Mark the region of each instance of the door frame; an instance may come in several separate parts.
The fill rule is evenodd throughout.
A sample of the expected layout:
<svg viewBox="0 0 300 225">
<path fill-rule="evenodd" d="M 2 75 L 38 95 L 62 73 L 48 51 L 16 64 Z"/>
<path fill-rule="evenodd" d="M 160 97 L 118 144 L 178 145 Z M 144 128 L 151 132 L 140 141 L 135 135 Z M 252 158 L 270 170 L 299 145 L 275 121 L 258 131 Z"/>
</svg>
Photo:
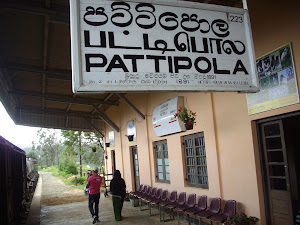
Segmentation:
<svg viewBox="0 0 300 225">
<path fill-rule="evenodd" d="M 139 163 L 138 150 L 137 145 L 133 145 L 135 146 L 130 146 L 131 160 L 132 164 L 131 162 L 131 166 L 133 177 L 133 183 L 134 191 L 137 191 L 139 189 L 140 183 L 140 174 Z M 135 160 L 133 152 L 134 149 L 136 149 L 136 153 L 138 162 L 138 167 L 139 173 L 138 178 L 139 184 L 137 185 L 136 173 L 135 168 Z"/>
<path fill-rule="evenodd" d="M 295 111 L 297 112 L 288 113 L 280 115 L 276 115 L 274 116 L 261 119 L 255 121 L 256 123 L 257 139 L 258 143 L 259 157 L 261 168 L 261 174 L 263 187 L 263 194 L 265 209 L 265 213 L 266 225 L 272 225 L 271 222 L 272 222 L 271 218 L 270 209 L 270 202 L 268 188 L 267 173 L 265 163 L 265 158 L 263 148 L 262 136 L 261 131 L 261 124 L 278 120 L 282 120 L 291 117 L 300 116 L 300 111 Z"/>
</svg>

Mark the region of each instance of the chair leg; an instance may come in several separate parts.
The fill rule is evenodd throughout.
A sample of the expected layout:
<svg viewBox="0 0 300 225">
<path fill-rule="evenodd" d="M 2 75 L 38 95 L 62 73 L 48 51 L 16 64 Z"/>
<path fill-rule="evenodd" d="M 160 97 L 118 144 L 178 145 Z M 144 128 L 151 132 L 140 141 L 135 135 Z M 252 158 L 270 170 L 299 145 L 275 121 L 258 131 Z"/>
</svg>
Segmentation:
<svg viewBox="0 0 300 225">
<path fill-rule="evenodd" d="M 160 219 L 160 223 L 161 221 L 161 208 L 159 204 L 158 207 Z"/>
<path fill-rule="evenodd" d="M 180 225 L 180 215 L 178 211 L 177 210 L 178 223 L 178 225 Z"/>
<path fill-rule="evenodd" d="M 158 206 L 159 213 L 160 219 L 160 223 L 162 221 L 161 218 L 161 208 L 159 204 Z"/>
<path fill-rule="evenodd" d="M 190 218 L 189 214 L 187 214 L 188 220 L 188 224 L 190 225 Z"/>
<path fill-rule="evenodd" d="M 149 201 L 149 211 L 151 217 L 151 203 Z"/>
<path fill-rule="evenodd" d="M 142 201 L 140 197 L 139 202 L 140 210 L 142 210 Z"/>
</svg>

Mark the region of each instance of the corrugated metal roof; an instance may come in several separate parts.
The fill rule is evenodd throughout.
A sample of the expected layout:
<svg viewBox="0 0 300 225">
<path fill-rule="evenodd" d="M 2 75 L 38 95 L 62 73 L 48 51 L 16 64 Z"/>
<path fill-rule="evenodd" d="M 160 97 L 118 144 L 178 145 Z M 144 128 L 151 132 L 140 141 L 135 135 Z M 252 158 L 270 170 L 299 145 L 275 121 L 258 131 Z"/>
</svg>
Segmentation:
<svg viewBox="0 0 300 225">
<path fill-rule="evenodd" d="M 76 96 L 72 93 L 71 68 L 70 32 L 69 19 L 69 0 L 27 0 L 26 3 L 22 0 L 2 0 L 0 3 L 0 25 L 1 29 L 0 42 L 0 99 L 4 104 L 15 123 L 23 125 L 42 127 L 48 127 L 64 129 L 91 130 L 95 128 L 101 132 L 104 130 L 104 121 L 111 124 L 104 113 L 108 108 L 118 104 L 119 99 L 118 95 L 109 93 L 90 94 L 80 97 Z M 242 7 L 242 0 L 200 0 L 195 2 L 224 5 L 227 6 Z M 95 110 L 94 105 L 100 112 Z"/>
</svg>

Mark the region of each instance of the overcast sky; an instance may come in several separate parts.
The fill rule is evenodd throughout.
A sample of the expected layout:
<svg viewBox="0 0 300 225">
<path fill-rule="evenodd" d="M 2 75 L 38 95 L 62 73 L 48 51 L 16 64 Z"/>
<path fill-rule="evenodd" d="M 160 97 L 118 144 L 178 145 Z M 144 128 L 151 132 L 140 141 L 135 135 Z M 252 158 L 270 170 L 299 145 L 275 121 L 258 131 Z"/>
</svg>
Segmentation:
<svg viewBox="0 0 300 225">
<path fill-rule="evenodd" d="M 19 148 L 30 147 L 32 146 L 32 141 L 36 141 L 37 137 L 37 132 L 40 128 L 34 127 L 15 125 L 15 124 L 9 116 L 1 102 L 0 103 L 0 136 L 1 136 L 13 144 L 19 147 Z"/>
</svg>

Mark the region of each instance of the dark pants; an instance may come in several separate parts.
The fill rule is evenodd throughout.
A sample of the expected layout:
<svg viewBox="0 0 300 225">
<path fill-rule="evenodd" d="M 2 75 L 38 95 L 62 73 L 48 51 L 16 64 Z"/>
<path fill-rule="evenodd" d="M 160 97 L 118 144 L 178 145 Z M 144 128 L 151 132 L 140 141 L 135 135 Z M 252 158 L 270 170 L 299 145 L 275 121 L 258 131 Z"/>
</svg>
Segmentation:
<svg viewBox="0 0 300 225">
<path fill-rule="evenodd" d="M 124 198 L 123 198 L 119 196 L 112 196 L 113 206 L 115 218 L 116 221 L 120 221 L 122 218 L 121 213 L 123 206 Z"/>
<path fill-rule="evenodd" d="M 100 193 L 96 194 L 89 194 L 89 201 L 88 205 L 90 212 L 93 218 L 95 216 L 98 218 L 99 207 Z"/>
</svg>

